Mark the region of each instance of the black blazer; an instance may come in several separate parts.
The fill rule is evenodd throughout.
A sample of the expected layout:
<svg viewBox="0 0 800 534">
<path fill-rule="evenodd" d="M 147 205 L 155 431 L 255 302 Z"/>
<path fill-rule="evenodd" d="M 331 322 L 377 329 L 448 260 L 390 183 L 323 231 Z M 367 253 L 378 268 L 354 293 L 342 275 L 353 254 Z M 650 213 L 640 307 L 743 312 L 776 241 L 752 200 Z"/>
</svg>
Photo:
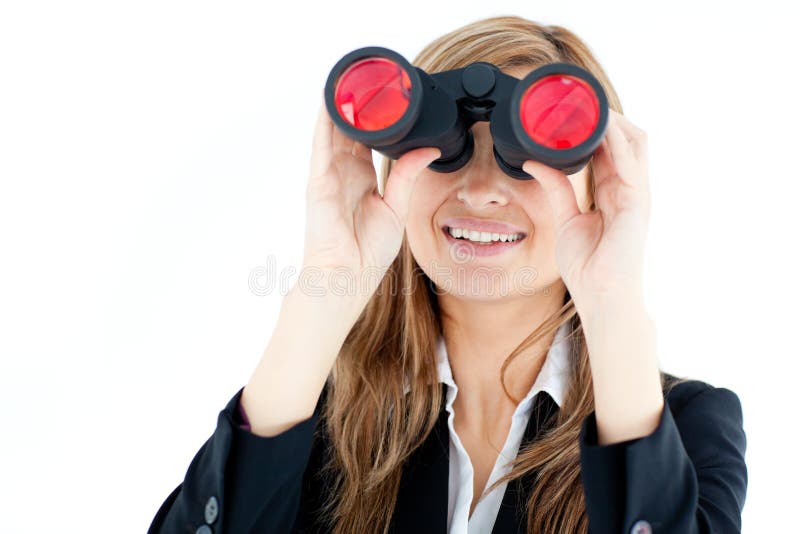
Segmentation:
<svg viewBox="0 0 800 534">
<path fill-rule="evenodd" d="M 581 475 L 589 521 L 589 534 L 662 534 L 739 533 L 748 479 L 745 457 L 746 442 L 740 400 L 734 391 L 693 380 L 666 387 L 665 405 L 658 428 L 649 436 L 598 447 L 595 411 L 585 418 L 580 433 Z M 313 416 L 274 437 L 260 437 L 239 427 L 238 403 L 243 387 L 233 396 L 218 417 L 216 430 L 196 454 L 181 484 L 164 501 L 151 524 L 149 533 L 297 533 L 326 532 L 315 520 L 315 513 L 328 489 L 316 475 L 329 450 L 321 432 L 315 432 L 320 410 L 328 390 L 324 390 Z M 390 529 L 395 533 L 445 533 L 449 467 L 449 436 L 444 403 L 435 429 L 405 465 Z M 524 503 L 534 475 L 508 483 L 492 533 L 524 533 L 525 513 L 516 503 Z M 558 406 L 546 391 L 537 394 L 521 447 L 535 438 L 552 423 Z"/>
</svg>

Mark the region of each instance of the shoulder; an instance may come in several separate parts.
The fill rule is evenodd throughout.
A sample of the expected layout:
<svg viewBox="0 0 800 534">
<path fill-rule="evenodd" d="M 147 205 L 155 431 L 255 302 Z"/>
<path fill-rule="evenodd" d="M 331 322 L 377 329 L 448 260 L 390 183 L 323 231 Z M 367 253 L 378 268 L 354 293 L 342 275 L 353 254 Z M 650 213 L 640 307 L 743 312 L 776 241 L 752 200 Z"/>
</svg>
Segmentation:
<svg viewBox="0 0 800 534">
<path fill-rule="evenodd" d="M 676 376 L 662 371 L 662 382 L 665 400 L 685 444 L 701 440 L 705 441 L 709 435 L 722 435 L 728 438 L 733 438 L 743 448 L 745 444 L 742 405 L 738 394 L 729 388 L 713 385 L 705 381 Z"/>
<path fill-rule="evenodd" d="M 679 415 L 687 406 L 694 405 L 699 401 L 703 404 L 716 402 L 728 407 L 741 406 L 738 394 L 726 387 L 716 386 L 704 381 L 675 375 L 662 371 L 662 388 L 665 398 L 675 416 Z"/>
</svg>

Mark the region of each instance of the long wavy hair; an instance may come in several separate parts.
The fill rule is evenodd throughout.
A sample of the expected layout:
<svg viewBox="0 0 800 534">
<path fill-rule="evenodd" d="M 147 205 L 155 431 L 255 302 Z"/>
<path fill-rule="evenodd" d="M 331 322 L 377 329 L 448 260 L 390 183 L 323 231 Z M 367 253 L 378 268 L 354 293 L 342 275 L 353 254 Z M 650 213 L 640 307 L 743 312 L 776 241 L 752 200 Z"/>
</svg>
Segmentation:
<svg viewBox="0 0 800 534">
<path fill-rule="evenodd" d="M 325 432 L 332 447 L 322 470 L 336 490 L 328 495 L 321 514 L 335 533 L 387 532 L 396 501 L 403 464 L 432 431 L 442 408 L 443 394 L 436 369 L 435 344 L 443 329 L 433 284 L 415 260 L 404 235 L 400 251 L 343 344 L 328 381 L 328 390 L 321 412 L 320 431 Z M 587 347 L 580 320 L 568 291 L 560 309 L 535 329 L 507 357 L 498 376 L 509 398 L 518 403 L 508 392 L 504 379 L 507 365 L 528 348 L 552 336 L 561 325 L 569 321 L 570 361 L 572 376 L 563 405 L 555 414 L 553 424 L 520 450 L 510 472 L 491 487 L 535 473 L 526 508 L 528 533 L 587 533 L 588 524 L 581 478 L 579 434 L 582 422 L 595 408 Z M 475 21 L 441 36 L 424 48 L 412 63 L 431 73 L 463 67 L 477 61 L 487 61 L 503 69 L 515 67 L 534 67 L 553 62 L 573 63 L 590 71 L 601 82 L 613 110 L 623 113 L 619 98 L 602 67 L 583 41 L 564 27 L 542 24 L 514 16 L 499 16 Z M 393 161 L 383 158 L 378 189 L 382 192 Z M 594 170 L 589 161 L 590 196 L 594 198 Z M 662 371 L 662 385 L 668 384 Z"/>
</svg>

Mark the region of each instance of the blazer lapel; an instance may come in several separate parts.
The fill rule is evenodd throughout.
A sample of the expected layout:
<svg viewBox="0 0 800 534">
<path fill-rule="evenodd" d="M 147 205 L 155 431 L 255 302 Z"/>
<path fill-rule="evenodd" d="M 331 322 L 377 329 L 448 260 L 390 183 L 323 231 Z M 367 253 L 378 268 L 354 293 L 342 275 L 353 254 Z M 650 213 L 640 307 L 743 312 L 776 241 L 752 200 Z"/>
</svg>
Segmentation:
<svg viewBox="0 0 800 534">
<path fill-rule="evenodd" d="M 492 532 L 493 534 L 526 533 L 527 514 L 525 510 L 525 504 L 527 500 L 536 475 L 535 471 L 521 478 L 508 482 Z M 520 447 L 520 451 L 527 444 L 536 440 L 539 434 L 551 426 L 555 421 L 554 416 L 559 408 L 553 398 L 545 391 L 541 391 L 536 396 L 529 420 Z"/>
<path fill-rule="evenodd" d="M 448 414 L 443 401 L 436 425 L 426 440 L 410 457 L 403 469 L 397 500 L 390 526 L 390 532 L 401 534 L 433 533 L 440 534 L 447 532 L 447 522 L 449 474 L 449 430 L 447 422 Z M 442 384 L 443 394 L 446 400 L 446 385 Z"/>
<path fill-rule="evenodd" d="M 443 404 L 435 427 L 421 447 L 414 452 L 404 467 L 396 504 L 390 526 L 390 532 L 398 534 L 446 533 L 447 527 L 449 472 L 449 441 L 448 414 Z M 520 479 L 514 480 L 507 485 L 493 529 L 492 534 L 525 533 L 527 518 L 524 507 L 537 472 L 533 472 Z M 552 426 L 555 420 L 554 416 L 559 408 L 551 396 L 544 390 L 536 395 L 529 420 L 519 449 L 537 438 L 540 433 Z M 446 385 L 442 384 L 444 397 L 446 398 Z"/>
</svg>

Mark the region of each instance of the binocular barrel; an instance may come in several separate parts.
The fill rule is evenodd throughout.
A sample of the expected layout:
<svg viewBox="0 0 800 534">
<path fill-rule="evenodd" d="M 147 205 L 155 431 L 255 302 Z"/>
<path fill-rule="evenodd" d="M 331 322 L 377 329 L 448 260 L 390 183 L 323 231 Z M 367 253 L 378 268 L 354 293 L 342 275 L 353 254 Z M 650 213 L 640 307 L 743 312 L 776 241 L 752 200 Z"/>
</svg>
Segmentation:
<svg viewBox="0 0 800 534">
<path fill-rule="evenodd" d="M 580 171 L 588 162 L 601 141 L 608 123 L 608 102 L 601 85 L 591 73 L 572 63 L 550 63 L 534 69 L 521 80 L 504 73 L 494 65 L 486 62 L 476 62 L 462 68 L 430 74 L 412 65 L 398 53 L 383 47 L 364 47 L 348 53 L 338 61 L 330 72 L 325 87 L 325 104 L 334 124 L 350 137 L 392 159 L 397 159 L 410 149 L 431 146 L 441 149 L 441 157 L 429 165 L 432 170 L 444 173 L 456 171 L 468 163 L 475 148 L 471 126 L 478 121 L 489 121 L 495 160 L 506 174 L 516 179 L 532 179 L 521 167 L 525 160 L 533 159 L 570 174 Z"/>
</svg>

